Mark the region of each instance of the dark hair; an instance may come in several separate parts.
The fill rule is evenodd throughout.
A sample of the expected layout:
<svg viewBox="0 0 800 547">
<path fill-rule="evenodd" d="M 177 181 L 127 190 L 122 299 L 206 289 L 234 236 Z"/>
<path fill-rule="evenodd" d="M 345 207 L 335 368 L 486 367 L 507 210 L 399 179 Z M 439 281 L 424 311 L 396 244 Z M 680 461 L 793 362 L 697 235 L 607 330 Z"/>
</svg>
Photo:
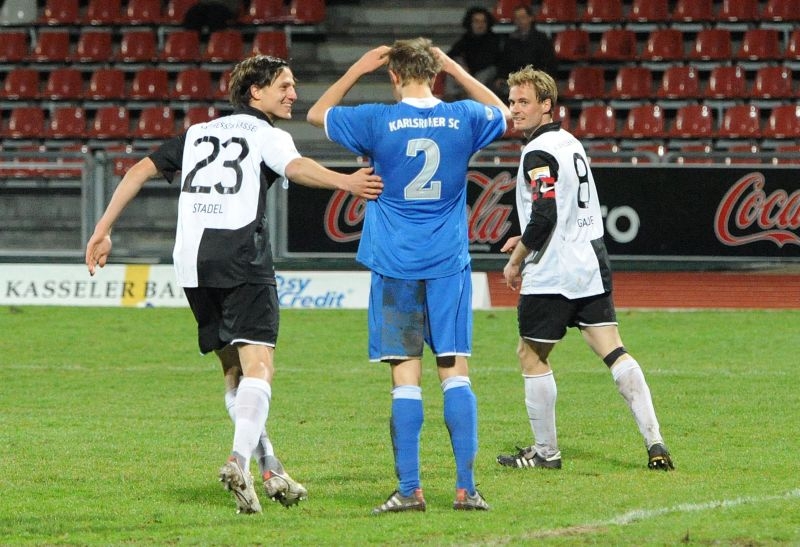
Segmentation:
<svg viewBox="0 0 800 547">
<path fill-rule="evenodd" d="M 521 9 L 525 11 L 527 15 L 533 17 L 534 13 L 532 6 L 525 4 L 519 4 L 514 7 L 514 8 L 512 13 L 516 11 Z"/>
<path fill-rule="evenodd" d="M 480 13 L 484 14 L 486 18 L 487 22 L 488 30 L 491 30 L 495 22 L 494 18 L 489 10 L 483 7 L 479 6 L 473 6 L 468 9 L 465 14 L 462 20 L 462 27 L 468 31 L 471 31 L 471 22 L 473 15 Z"/>
<path fill-rule="evenodd" d="M 288 62 L 281 58 L 265 55 L 255 55 L 240 62 L 233 68 L 229 84 L 230 92 L 229 101 L 235 107 L 241 108 L 249 105 L 251 98 L 250 88 L 253 84 L 260 88 L 273 83 L 279 74 L 288 66 Z"/>
</svg>

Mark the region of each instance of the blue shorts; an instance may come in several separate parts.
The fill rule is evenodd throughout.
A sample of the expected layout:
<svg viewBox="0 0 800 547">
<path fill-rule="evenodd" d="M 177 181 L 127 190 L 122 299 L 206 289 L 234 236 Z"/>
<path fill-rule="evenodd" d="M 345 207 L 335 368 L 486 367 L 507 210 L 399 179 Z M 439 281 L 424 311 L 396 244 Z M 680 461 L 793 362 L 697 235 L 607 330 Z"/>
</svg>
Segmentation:
<svg viewBox="0 0 800 547">
<path fill-rule="evenodd" d="M 369 357 L 371 361 L 403 360 L 422 357 L 424 343 L 428 344 L 435 356 L 469 356 L 471 352 L 472 326 L 472 298 L 471 269 L 468 265 L 463 271 L 451 276 L 428 280 L 408 280 L 391 278 L 372 272 L 368 316 L 369 340 Z"/>
</svg>

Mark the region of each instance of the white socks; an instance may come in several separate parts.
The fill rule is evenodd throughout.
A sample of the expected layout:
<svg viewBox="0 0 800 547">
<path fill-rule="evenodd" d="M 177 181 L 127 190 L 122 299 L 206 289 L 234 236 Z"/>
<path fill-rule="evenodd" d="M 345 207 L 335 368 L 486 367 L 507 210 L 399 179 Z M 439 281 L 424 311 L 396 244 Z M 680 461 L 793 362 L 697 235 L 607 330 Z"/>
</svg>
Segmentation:
<svg viewBox="0 0 800 547">
<path fill-rule="evenodd" d="M 650 391 L 638 362 L 633 357 L 615 364 L 611 369 L 612 376 L 620 393 L 627 403 L 648 448 L 654 443 L 662 442 L 659 425 L 656 417 Z"/>
<path fill-rule="evenodd" d="M 545 458 L 553 456 L 559 452 L 557 440 L 555 409 L 557 394 L 556 385 L 552 371 L 541 375 L 523 375 L 526 407 L 535 441 L 535 447 L 538 454 Z"/>
<path fill-rule="evenodd" d="M 265 424 L 268 416 L 271 393 L 271 385 L 264 380 L 245 376 L 240 381 L 233 406 L 228 406 L 229 414 L 235 414 L 235 429 L 233 443 L 233 452 L 244 458 L 244 469 L 249 466 L 250 459 L 259 443 L 262 433 L 265 433 Z M 230 399 L 226 393 L 226 407 Z"/>
</svg>

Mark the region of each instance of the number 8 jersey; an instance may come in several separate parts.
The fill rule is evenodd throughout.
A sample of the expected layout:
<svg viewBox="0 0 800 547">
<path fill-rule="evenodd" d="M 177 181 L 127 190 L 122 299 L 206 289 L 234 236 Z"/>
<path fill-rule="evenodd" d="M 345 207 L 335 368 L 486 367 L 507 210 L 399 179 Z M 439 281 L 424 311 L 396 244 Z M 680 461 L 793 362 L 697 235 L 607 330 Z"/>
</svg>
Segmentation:
<svg viewBox="0 0 800 547">
<path fill-rule="evenodd" d="M 560 128 L 559 121 L 541 126 L 523 149 L 517 177 L 517 209 L 523 234 L 522 243 L 532 251 L 523 264 L 521 294 L 560 294 L 570 299 L 586 297 L 611 291 L 611 274 L 609 261 L 603 238 L 603 222 L 600 204 L 591 170 L 582 144 L 570 133 Z"/>
<path fill-rule="evenodd" d="M 434 279 L 456 274 L 469 264 L 466 212 L 466 177 L 469 160 L 473 154 L 502 135 L 507 125 L 500 109 L 469 100 L 450 103 L 434 98 L 406 99 L 393 105 L 367 104 L 355 107 L 332 107 L 325 113 L 326 136 L 357 154 L 370 157 L 376 173 L 382 177 L 384 190 L 378 199 L 367 203 L 363 230 L 356 259 L 378 274 L 401 279 Z"/>
<path fill-rule="evenodd" d="M 284 176 L 286 164 L 300 156 L 289 133 L 273 127 L 264 114 L 249 108 L 209 122 L 191 126 L 184 135 L 168 141 L 149 157 L 171 183 L 177 170 L 181 170 L 181 192 L 179 202 L 177 230 L 173 257 L 178 283 L 183 287 L 233 287 L 244 283 L 261 284 L 275 284 L 275 278 L 266 213 L 266 192 L 274 182 Z"/>
</svg>

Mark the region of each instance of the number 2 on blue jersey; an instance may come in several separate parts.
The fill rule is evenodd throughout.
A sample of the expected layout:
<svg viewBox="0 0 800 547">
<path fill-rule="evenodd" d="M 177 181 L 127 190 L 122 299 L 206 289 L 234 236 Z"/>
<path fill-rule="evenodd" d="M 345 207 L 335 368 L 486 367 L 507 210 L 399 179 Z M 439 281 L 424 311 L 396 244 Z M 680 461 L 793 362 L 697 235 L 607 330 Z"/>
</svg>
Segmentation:
<svg viewBox="0 0 800 547">
<path fill-rule="evenodd" d="M 425 138 L 413 139 L 407 142 L 406 156 L 415 157 L 421 153 L 424 153 L 424 164 L 421 171 L 404 187 L 404 198 L 407 200 L 435 200 L 441 198 L 441 181 L 433 181 L 431 180 L 438 169 L 440 162 L 440 153 L 439 148 L 435 141 Z"/>
</svg>

